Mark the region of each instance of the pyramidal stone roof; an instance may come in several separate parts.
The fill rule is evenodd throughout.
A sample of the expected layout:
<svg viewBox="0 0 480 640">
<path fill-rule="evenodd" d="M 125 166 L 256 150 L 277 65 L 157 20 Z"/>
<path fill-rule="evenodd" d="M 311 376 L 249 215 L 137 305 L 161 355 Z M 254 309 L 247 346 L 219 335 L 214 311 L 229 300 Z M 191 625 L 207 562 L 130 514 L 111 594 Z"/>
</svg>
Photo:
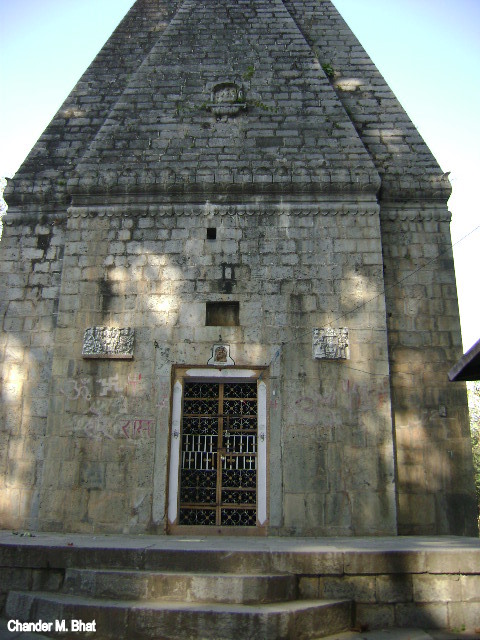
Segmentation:
<svg viewBox="0 0 480 640">
<path fill-rule="evenodd" d="M 451 186 L 387 84 L 329 0 L 187 0 L 180 2 L 137 0 L 55 117 L 15 177 L 6 194 L 11 204 L 27 199 L 63 200 L 84 194 L 207 193 L 378 193 L 384 198 L 448 198 Z"/>
</svg>

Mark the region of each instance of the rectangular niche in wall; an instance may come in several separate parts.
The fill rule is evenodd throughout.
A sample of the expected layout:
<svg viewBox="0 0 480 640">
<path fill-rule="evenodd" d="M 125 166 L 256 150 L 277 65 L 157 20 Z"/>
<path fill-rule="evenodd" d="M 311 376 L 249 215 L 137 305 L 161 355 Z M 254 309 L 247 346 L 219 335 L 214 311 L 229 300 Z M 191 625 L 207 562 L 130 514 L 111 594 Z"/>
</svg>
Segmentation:
<svg viewBox="0 0 480 640">
<path fill-rule="evenodd" d="M 206 326 L 239 326 L 239 302 L 206 302 Z"/>
</svg>

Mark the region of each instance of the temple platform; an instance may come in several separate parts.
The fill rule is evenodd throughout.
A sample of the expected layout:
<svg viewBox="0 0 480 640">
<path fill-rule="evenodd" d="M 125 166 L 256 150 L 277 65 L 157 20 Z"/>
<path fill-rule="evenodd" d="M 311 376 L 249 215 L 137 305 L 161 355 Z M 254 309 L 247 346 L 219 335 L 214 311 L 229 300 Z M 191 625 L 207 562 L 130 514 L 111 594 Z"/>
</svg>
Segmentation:
<svg viewBox="0 0 480 640">
<path fill-rule="evenodd" d="M 6 629 L 8 619 L 34 622 L 61 619 L 77 619 L 97 622 L 97 634 L 57 633 L 62 637 L 187 638 L 299 640 L 333 636 L 342 640 L 365 637 L 397 640 L 480 636 L 480 540 L 476 538 L 448 537 L 300 538 L 133 536 L 37 533 L 0 531 L 0 592 L 3 622 L 0 638 L 27 637 Z"/>
</svg>

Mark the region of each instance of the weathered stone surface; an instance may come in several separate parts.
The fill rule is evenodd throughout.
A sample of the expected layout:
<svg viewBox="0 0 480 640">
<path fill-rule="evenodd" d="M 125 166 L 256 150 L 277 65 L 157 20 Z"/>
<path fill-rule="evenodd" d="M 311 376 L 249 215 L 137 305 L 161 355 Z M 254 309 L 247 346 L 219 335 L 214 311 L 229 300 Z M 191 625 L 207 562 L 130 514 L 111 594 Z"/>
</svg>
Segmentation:
<svg viewBox="0 0 480 640">
<path fill-rule="evenodd" d="M 350 359 L 348 333 L 348 329 L 344 328 L 337 329 L 329 328 L 323 329 L 313 329 L 313 357 L 319 359 Z"/>
<path fill-rule="evenodd" d="M 380 180 L 371 161 L 313 53 L 282 1 L 272 6 L 267 20 L 259 0 L 239 4 L 230 1 L 215 5 L 184 4 L 130 81 L 122 97 L 114 107 L 97 135 L 94 153 L 87 152 L 68 184 L 74 189 L 97 190 L 99 186 L 124 191 L 143 189 L 156 190 L 175 185 L 178 190 L 210 191 L 227 182 L 231 190 L 247 189 L 290 191 L 298 185 L 307 185 L 314 190 L 377 191 Z M 116 160 L 119 148 L 125 150 L 122 173 L 112 177 L 110 167 Z M 220 95 L 223 99 L 229 92 L 240 95 L 239 102 L 220 105 L 216 100 Z M 215 35 L 225 29 L 236 35 L 228 47 Z M 137 135 L 132 136 L 124 119 L 135 117 Z M 159 135 L 151 137 L 152 118 L 159 124 Z M 199 62 L 213 57 L 217 63 L 203 66 L 199 75 Z M 140 153 L 143 165 L 140 171 L 136 159 Z M 190 33 L 188 44 L 180 34 Z"/>
<path fill-rule="evenodd" d="M 67 570 L 63 592 L 100 598 L 127 600 L 147 600 L 187 602 L 211 602 L 239 604 L 248 604 L 290 601 L 296 599 L 296 578 L 291 575 L 256 575 L 201 573 L 195 573 L 193 565 L 190 572 L 144 572 L 122 571 Z"/>
<path fill-rule="evenodd" d="M 406 196 L 414 200 L 422 197 L 448 200 L 450 189 L 448 177 L 443 174 L 433 156 L 406 113 L 369 57 L 332 2 L 321 2 L 321 6 L 314 0 L 285 0 L 285 5 L 329 74 L 329 79 L 342 103 L 352 119 L 382 178 L 382 199 L 389 200 Z"/>
<path fill-rule="evenodd" d="M 413 578 L 413 595 L 415 602 L 436 602 L 434 601 L 442 602 L 459 601 L 462 597 L 462 592 L 460 579 L 459 575 L 446 576 L 430 575 L 415 575 Z"/>
<path fill-rule="evenodd" d="M 242 637 L 258 640 L 274 640 L 281 637 L 289 640 L 310 638 L 318 628 L 327 633 L 334 633 L 347 629 L 351 622 L 351 605 L 347 602 L 335 602 L 295 601 L 269 604 L 241 605 L 207 603 L 158 602 L 152 601 L 141 603 L 83 598 L 68 594 L 39 594 L 35 597 L 20 592 L 10 595 L 7 604 L 7 615 L 25 620 L 30 619 L 25 605 L 34 606 L 37 617 L 45 621 L 80 619 L 84 621 L 96 620 L 96 632 L 107 638 L 127 639 L 135 636 L 143 639 L 163 637 L 169 640 L 180 640 L 184 638 L 223 638 L 227 640 Z"/>
<path fill-rule="evenodd" d="M 395 606 L 395 624 L 400 627 L 420 628 L 429 629 L 449 629 L 448 607 L 447 603 L 417 604 L 410 603 L 406 604 L 400 603 Z"/>
<path fill-rule="evenodd" d="M 317 605 L 327 597 L 346 597 L 355 603 L 353 626 L 368 624 L 370 629 L 417 625 L 427 628 L 455 628 L 470 627 L 478 614 L 478 575 L 431 574 L 406 568 L 402 574 L 394 573 L 373 576 L 367 573 L 345 575 L 341 564 L 352 566 L 351 559 L 369 548 L 377 548 L 378 567 L 396 550 L 422 551 L 428 557 L 454 544 L 458 558 L 479 546 L 478 539 L 426 538 L 353 538 L 348 539 L 236 538 L 195 539 L 134 536 L 108 536 L 40 534 L 36 538 L 20 537 L 4 532 L 0 546 L 0 582 L 9 592 L 9 610 L 14 616 L 17 605 L 22 615 L 36 616 L 33 600 L 43 600 L 42 611 L 51 613 L 65 601 L 68 605 L 87 603 L 104 611 L 113 599 L 118 601 L 116 611 L 131 607 L 150 611 L 149 618 L 154 622 L 165 603 L 169 611 L 185 611 L 185 603 L 179 610 L 174 601 L 180 600 L 198 604 L 207 600 L 214 609 L 221 602 L 237 607 L 238 603 L 258 599 L 249 610 L 256 615 L 263 603 L 274 602 L 285 612 L 297 597 L 313 599 Z M 312 629 L 320 624 L 311 611 L 303 621 Z M 303 622 L 291 622 L 292 640 L 297 637 Z M 30 590 L 47 592 L 42 594 L 18 593 Z M 326 624 L 330 618 L 328 613 L 323 620 Z M 154 611 L 150 606 L 153 598 L 155 602 Z"/>
<path fill-rule="evenodd" d="M 453 629 L 478 629 L 479 607 L 477 603 L 453 602 L 448 604 L 449 627 Z"/>
<path fill-rule="evenodd" d="M 449 242 L 448 181 L 374 66 L 328 0 L 277 0 L 267 6 L 259 0 L 171 3 L 138 0 L 81 79 L 5 192 L 10 208 L 0 249 L 1 372 L 0 435 L 0 520 L 3 526 L 95 532 L 165 533 L 169 479 L 173 366 L 190 365 L 217 372 L 232 366 L 265 368 L 266 400 L 261 433 L 269 458 L 264 526 L 273 534 L 302 535 L 476 534 L 475 494 L 464 389 L 449 385 L 444 375 L 461 351 L 453 265 L 444 255 Z M 132 356 L 131 343 L 121 350 L 97 345 L 84 351 L 84 332 L 87 327 L 135 331 L 135 360 L 116 360 Z M 348 327 L 348 348 L 342 344 L 332 359 L 312 357 L 312 329 Z M 384 574 L 422 566 L 423 555 L 404 553 L 380 562 Z M 206 308 L 222 303 L 235 306 L 235 321 L 213 326 L 206 318 Z M 360 565 L 373 576 L 377 559 L 366 554 L 344 568 L 352 576 Z"/>
<path fill-rule="evenodd" d="M 321 598 L 341 598 L 353 600 L 357 603 L 376 603 L 375 577 L 361 576 L 350 577 L 345 576 L 343 577 L 336 577 L 320 578 L 319 585 L 319 594 Z"/>
<path fill-rule="evenodd" d="M 345 560 L 345 573 L 350 574 L 389 574 L 420 573 L 425 571 L 426 555 L 417 549 L 414 551 L 392 551 L 387 554 L 382 553 L 381 551 L 363 552 L 347 556 Z"/>
<path fill-rule="evenodd" d="M 130 328 L 91 327 L 85 330 L 82 352 L 83 357 L 96 358 L 133 358 L 134 348 L 134 331 Z"/>
<path fill-rule="evenodd" d="M 442 574 L 446 573 L 455 574 L 475 574 L 479 573 L 480 567 L 480 554 L 477 550 L 467 551 L 459 555 L 455 550 L 445 550 L 442 552 L 432 553 L 428 555 L 427 563 L 426 567 L 429 573 L 434 574 Z"/>
<path fill-rule="evenodd" d="M 378 602 L 385 603 L 409 602 L 413 600 L 413 592 L 412 575 L 391 575 L 377 576 L 376 579 L 376 595 Z"/>
<path fill-rule="evenodd" d="M 360 604 L 356 606 L 356 624 L 360 626 L 364 625 L 370 629 L 379 629 L 390 628 L 396 625 L 395 613 L 395 609 L 394 605 L 384 604 L 378 604 L 372 605 Z"/>
</svg>

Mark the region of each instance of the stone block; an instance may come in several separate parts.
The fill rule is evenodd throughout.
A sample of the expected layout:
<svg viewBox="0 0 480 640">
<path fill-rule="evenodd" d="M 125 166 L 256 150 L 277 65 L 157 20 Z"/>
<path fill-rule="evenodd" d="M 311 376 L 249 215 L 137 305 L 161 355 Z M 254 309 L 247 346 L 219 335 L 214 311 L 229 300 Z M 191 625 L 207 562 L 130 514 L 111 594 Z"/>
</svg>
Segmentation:
<svg viewBox="0 0 480 640">
<path fill-rule="evenodd" d="M 435 575 L 423 574 L 423 575 L 413 575 L 413 593 L 415 602 L 437 602 L 460 601 L 462 597 L 461 581 L 459 575 Z"/>
<path fill-rule="evenodd" d="M 395 604 L 395 626 L 402 627 L 429 629 L 447 629 L 449 626 L 448 607 L 447 603 L 424 604 L 406 603 Z"/>
<path fill-rule="evenodd" d="M 305 577 L 301 576 L 299 580 L 299 586 L 298 588 L 300 597 L 306 599 L 319 599 L 320 597 L 319 578 L 315 577 Z"/>
<path fill-rule="evenodd" d="M 37 590 L 44 591 L 59 591 L 62 586 L 64 577 L 64 570 L 50 568 L 48 569 L 34 569 L 32 572 L 32 590 L 37 591 Z"/>
<path fill-rule="evenodd" d="M 390 550 L 387 552 L 377 551 L 359 551 L 347 555 L 345 559 L 345 573 L 350 575 L 369 574 L 388 574 L 421 573 L 425 571 L 426 555 L 424 552 L 416 550 Z"/>
<path fill-rule="evenodd" d="M 25 591 L 31 589 L 32 581 L 32 570 L 27 568 L 2 567 L 1 571 L 0 592 L 1 594 L 5 594 L 12 590 L 21 590 Z"/>
<path fill-rule="evenodd" d="M 285 493 L 285 510 L 284 514 L 285 520 L 285 526 L 289 527 L 300 526 L 300 523 L 304 522 L 305 518 L 305 506 L 303 494 Z"/>
<path fill-rule="evenodd" d="M 117 492 L 91 492 L 89 496 L 88 505 L 88 517 L 91 522 L 107 524 L 122 523 L 125 519 L 125 508 L 126 498 L 125 494 Z M 122 525 L 119 524 L 120 531 Z"/>
<path fill-rule="evenodd" d="M 88 503 L 91 493 L 88 489 L 73 488 L 75 489 L 70 490 L 68 494 L 71 500 L 71 505 L 69 509 L 64 511 L 63 526 L 65 531 L 71 531 L 73 527 L 77 527 L 82 523 L 88 523 L 87 513 L 88 511 Z"/>
<path fill-rule="evenodd" d="M 412 525 L 426 525 L 435 523 L 435 500 L 433 495 L 418 493 L 400 493 L 399 498 L 399 516 L 402 522 Z"/>
<path fill-rule="evenodd" d="M 382 492 L 370 491 L 352 492 L 352 502 L 353 508 L 352 523 L 356 535 L 392 535 L 396 534 L 396 517 L 395 496 L 393 490 Z"/>
<path fill-rule="evenodd" d="M 448 603 L 448 612 L 449 628 L 456 631 L 469 630 L 475 630 L 477 636 L 480 623 L 480 607 L 479 603 L 469 602 L 455 602 L 451 603 Z"/>
<path fill-rule="evenodd" d="M 298 433 L 298 429 L 295 427 L 291 429 L 286 429 L 283 442 L 285 461 L 285 487 L 288 492 L 314 491 L 325 492 L 328 490 L 328 482 L 326 456 L 326 451 L 319 448 L 316 444 L 314 439 L 303 437 Z"/>
<path fill-rule="evenodd" d="M 22 259 L 25 260 L 38 260 L 42 259 L 44 255 L 44 251 L 41 249 L 27 248 L 23 248 L 22 251 Z"/>
<path fill-rule="evenodd" d="M 105 464 L 98 462 L 90 462 L 86 461 L 80 466 L 79 485 L 85 489 L 103 489 L 105 485 Z"/>
<path fill-rule="evenodd" d="M 31 620 L 32 607 L 34 606 L 34 595 L 26 593 L 12 591 L 8 596 L 5 608 L 5 612 L 6 616 L 12 619 L 27 620 Z"/>
<path fill-rule="evenodd" d="M 475 574 L 480 574 L 480 549 L 462 549 L 456 550 L 445 549 L 441 551 L 432 551 L 427 555 L 426 570 L 431 574 L 464 574 L 468 575 Z"/>
<path fill-rule="evenodd" d="M 355 627 L 365 627 L 372 630 L 379 629 L 387 629 L 396 626 L 395 613 L 394 605 L 380 604 L 373 605 L 371 604 L 357 604 L 355 607 Z"/>
<path fill-rule="evenodd" d="M 354 576 L 346 577 L 323 577 L 319 578 L 319 597 L 326 599 L 346 599 L 355 601 L 357 603 L 367 603 L 376 604 L 376 590 L 375 577 L 371 576 Z"/>
<path fill-rule="evenodd" d="M 36 467 L 34 461 L 19 459 L 10 459 L 8 466 L 8 471 L 5 480 L 6 487 L 33 487 L 36 473 Z"/>
<path fill-rule="evenodd" d="M 413 602 L 413 592 L 412 575 L 399 575 L 391 574 L 389 575 L 377 576 L 376 581 L 376 589 L 377 599 L 379 603 L 388 603 Z"/>
<path fill-rule="evenodd" d="M 480 603 L 480 580 L 480 575 L 474 575 L 468 576 L 462 575 L 460 579 L 461 585 L 461 599 L 465 602 L 475 602 Z M 479 605 L 479 615 L 480 613 L 480 604 Z"/>
<path fill-rule="evenodd" d="M 74 461 L 61 462 L 60 469 L 58 480 L 60 487 L 71 488 L 75 487 L 79 481 L 79 463 Z"/>
<path fill-rule="evenodd" d="M 49 520 L 53 521 L 64 522 L 65 508 L 68 504 L 68 492 L 64 490 L 59 490 L 55 488 L 56 485 L 45 487 L 41 495 L 40 506 L 40 510 L 47 515 Z M 53 530 L 57 530 L 61 531 L 63 527 L 58 528 L 60 529 L 50 529 Z"/>
<path fill-rule="evenodd" d="M 338 526 L 350 528 L 352 516 L 351 511 L 351 503 L 348 495 L 344 492 L 329 493 L 325 497 L 325 513 L 324 520 L 326 526 Z"/>
</svg>

